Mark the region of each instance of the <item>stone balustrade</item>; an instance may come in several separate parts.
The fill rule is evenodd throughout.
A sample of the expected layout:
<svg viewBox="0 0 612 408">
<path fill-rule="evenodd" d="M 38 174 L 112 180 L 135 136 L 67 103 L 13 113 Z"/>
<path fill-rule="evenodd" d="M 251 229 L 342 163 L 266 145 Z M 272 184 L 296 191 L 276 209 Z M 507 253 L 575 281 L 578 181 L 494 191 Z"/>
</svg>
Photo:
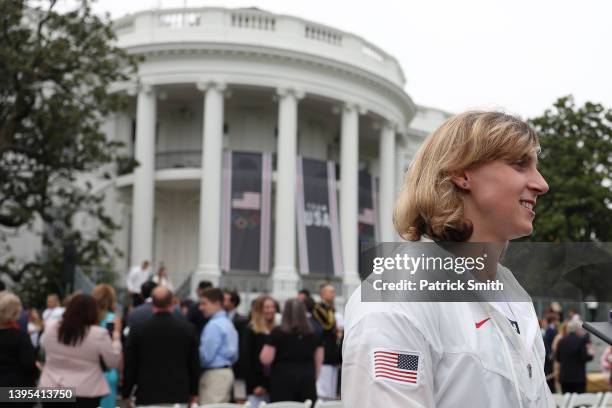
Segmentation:
<svg viewBox="0 0 612 408">
<path fill-rule="evenodd" d="M 323 57 L 364 69 L 376 75 L 381 76 L 403 88 L 405 81 L 403 73 L 396 59 L 375 45 L 356 35 L 295 17 L 275 14 L 256 9 L 188 8 L 168 9 L 149 10 L 127 15 L 113 22 L 119 41 L 119 45 L 125 48 L 136 47 L 142 45 L 166 44 L 175 42 L 184 43 L 213 43 L 218 44 L 229 43 L 295 51 L 310 55 Z"/>
</svg>

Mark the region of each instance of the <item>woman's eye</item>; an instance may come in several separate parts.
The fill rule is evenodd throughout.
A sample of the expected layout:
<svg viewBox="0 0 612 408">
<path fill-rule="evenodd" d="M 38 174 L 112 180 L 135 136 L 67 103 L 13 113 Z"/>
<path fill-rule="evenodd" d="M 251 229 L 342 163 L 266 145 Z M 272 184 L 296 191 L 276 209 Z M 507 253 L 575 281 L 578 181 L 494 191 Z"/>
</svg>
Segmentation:
<svg viewBox="0 0 612 408">
<path fill-rule="evenodd" d="M 521 168 L 525 168 L 527 166 L 528 162 L 529 161 L 524 160 L 520 160 L 512 163 L 513 166 Z"/>
</svg>

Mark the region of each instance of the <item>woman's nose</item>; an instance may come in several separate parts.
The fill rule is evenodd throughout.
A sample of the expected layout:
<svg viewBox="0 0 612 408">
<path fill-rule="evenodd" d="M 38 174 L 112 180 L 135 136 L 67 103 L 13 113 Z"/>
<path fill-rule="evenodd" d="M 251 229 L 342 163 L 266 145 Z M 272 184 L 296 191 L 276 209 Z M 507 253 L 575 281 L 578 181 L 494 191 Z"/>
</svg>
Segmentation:
<svg viewBox="0 0 612 408">
<path fill-rule="evenodd" d="M 529 188 L 537 192 L 538 195 L 542 195 L 549 191 L 549 186 L 544 178 L 538 170 L 535 170 L 535 172 L 534 176 L 530 182 L 529 184 Z"/>
</svg>

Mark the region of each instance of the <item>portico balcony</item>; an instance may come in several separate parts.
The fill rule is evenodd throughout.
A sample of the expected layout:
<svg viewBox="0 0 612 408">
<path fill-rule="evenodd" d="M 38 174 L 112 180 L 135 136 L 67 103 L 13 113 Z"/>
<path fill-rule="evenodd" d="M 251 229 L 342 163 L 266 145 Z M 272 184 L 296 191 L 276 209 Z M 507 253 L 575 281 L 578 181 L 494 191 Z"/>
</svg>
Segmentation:
<svg viewBox="0 0 612 408">
<path fill-rule="evenodd" d="M 156 152 L 155 165 L 156 170 L 175 168 L 201 168 L 202 160 L 202 150 L 178 150 L 174 151 Z"/>
<path fill-rule="evenodd" d="M 202 150 L 177 150 L 173 151 L 157 152 L 155 158 L 155 170 L 178 169 L 197 169 L 201 168 L 202 158 Z M 122 168 L 120 165 L 119 171 L 119 175 L 123 176 L 131 173 L 133 171 L 131 167 Z M 276 153 L 272 153 L 272 170 L 275 172 L 277 168 L 277 157 Z M 340 164 L 336 162 L 335 165 L 336 180 L 340 180 Z M 367 161 L 359 161 L 359 169 L 368 169 L 368 165 Z M 275 173 L 272 180 L 276 180 L 276 175 Z"/>
</svg>

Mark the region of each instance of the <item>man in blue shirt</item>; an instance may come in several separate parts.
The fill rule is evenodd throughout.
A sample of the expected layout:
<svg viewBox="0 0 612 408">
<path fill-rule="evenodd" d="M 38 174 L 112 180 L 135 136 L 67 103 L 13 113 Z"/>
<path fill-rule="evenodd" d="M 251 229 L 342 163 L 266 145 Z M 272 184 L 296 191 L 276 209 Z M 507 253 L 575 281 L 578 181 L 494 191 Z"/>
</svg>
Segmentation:
<svg viewBox="0 0 612 408">
<path fill-rule="evenodd" d="M 234 375 L 231 366 L 238 360 L 238 334 L 223 308 L 224 294 L 219 288 L 210 288 L 202 291 L 200 307 L 203 313 L 209 320 L 202 330 L 199 352 L 201 365 L 204 370 L 199 382 L 199 405 L 228 402 L 230 398 L 230 393 L 234 379 Z"/>
</svg>

